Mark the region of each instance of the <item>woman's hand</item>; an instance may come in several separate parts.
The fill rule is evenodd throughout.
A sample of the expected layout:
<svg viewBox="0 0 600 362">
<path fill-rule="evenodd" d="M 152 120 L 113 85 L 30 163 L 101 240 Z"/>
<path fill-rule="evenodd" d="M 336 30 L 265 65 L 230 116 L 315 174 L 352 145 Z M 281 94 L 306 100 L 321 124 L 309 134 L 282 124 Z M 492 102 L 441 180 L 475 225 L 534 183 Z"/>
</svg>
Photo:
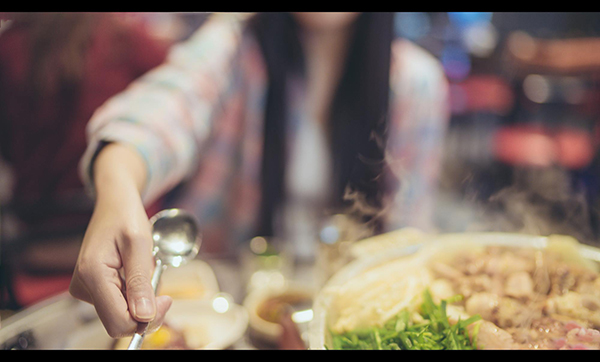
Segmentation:
<svg viewBox="0 0 600 362">
<path fill-rule="evenodd" d="M 138 322 L 149 322 L 149 330 L 155 330 L 162 324 L 165 314 L 172 302 L 171 298 L 166 296 L 156 297 L 150 283 L 154 267 L 154 259 L 152 253 L 151 227 L 140 196 L 140 191 L 145 181 L 145 165 L 139 156 L 124 146 L 111 144 L 105 147 L 98 156 L 94 165 L 94 177 L 97 194 L 95 209 L 86 232 L 70 286 L 70 293 L 76 298 L 93 304 L 110 337 L 119 338 L 131 335 L 136 331 Z"/>
</svg>

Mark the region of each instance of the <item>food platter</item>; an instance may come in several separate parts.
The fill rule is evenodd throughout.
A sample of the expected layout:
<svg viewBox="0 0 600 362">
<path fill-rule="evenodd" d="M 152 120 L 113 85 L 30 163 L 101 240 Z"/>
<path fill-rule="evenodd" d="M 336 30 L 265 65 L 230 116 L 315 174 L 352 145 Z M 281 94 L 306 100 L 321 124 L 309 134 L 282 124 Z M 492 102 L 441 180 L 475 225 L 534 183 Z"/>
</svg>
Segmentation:
<svg viewBox="0 0 600 362">
<path fill-rule="evenodd" d="M 512 248 L 533 249 L 542 251 L 554 248 L 558 245 L 569 245 L 563 251 L 564 256 L 588 267 L 597 269 L 600 262 L 600 249 L 578 243 L 574 239 L 564 236 L 541 236 L 507 233 L 466 233 L 431 235 L 423 238 L 419 243 L 403 247 L 392 247 L 362 258 L 356 259 L 342 269 L 331 278 L 317 295 L 313 306 L 314 318 L 310 326 L 309 349 L 333 349 L 333 339 L 332 328 L 341 320 L 339 297 L 350 288 L 360 288 L 361 282 L 366 286 L 384 282 L 380 279 L 389 279 L 395 281 L 398 291 L 408 287 L 408 278 L 400 277 L 392 278 L 383 273 L 376 277 L 376 270 L 383 270 L 390 265 L 394 265 L 396 275 L 410 274 L 412 270 L 421 270 L 425 260 L 435 255 L 440 255 L 444 253 L 494 246 Z M 386 298 L 402 298 L 401 292 L 390 293 Z M 383 296 L 373 296 L 375 303 L 382 304 L 377 308 L 386 309 L 385 303 L 375 300 Z M 354 308 L 355 314 L 365 313 L 366 308 Z M 368 289 L 363 289 L 361 296 L 368 294 Z M 372 279 L 365 283 L 367 277 L 379 279 Z M 355 303 L 366 303 L 362 300 Z"/>
</svg>

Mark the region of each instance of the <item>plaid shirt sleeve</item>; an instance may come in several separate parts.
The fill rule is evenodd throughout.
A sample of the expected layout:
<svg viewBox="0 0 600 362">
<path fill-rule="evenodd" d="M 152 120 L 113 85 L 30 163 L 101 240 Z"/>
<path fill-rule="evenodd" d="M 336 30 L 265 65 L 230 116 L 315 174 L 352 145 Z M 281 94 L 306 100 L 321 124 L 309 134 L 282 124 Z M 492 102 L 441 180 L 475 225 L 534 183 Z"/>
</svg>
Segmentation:
<svg viewBox="0 0 600 362">
<path fill-rule="evenodd" d="M 145 205 L 150 203 L 193 173 L 196 168 L 203 145 L 211 133 L 213 120 L 217 117 L 236 85 L 236 59 L 241 39 L 241 22 L 235 17 L 214 15 L 197 33 L 185 42 L 174 46 L 169 54 L 166 62 L 135 81 L 123 92 L 113 97 L 97 110 L 88 125 L 87 134 L 89 145 L 80 164 L 81 176 L 92 193 L 94 188 L 91 173 L 93 159 L 102 145 L 108 142 L 118 142 L 136 149 L 146 162 L 148 171 L 147 183 L 142 195 Z"/>
</svg>

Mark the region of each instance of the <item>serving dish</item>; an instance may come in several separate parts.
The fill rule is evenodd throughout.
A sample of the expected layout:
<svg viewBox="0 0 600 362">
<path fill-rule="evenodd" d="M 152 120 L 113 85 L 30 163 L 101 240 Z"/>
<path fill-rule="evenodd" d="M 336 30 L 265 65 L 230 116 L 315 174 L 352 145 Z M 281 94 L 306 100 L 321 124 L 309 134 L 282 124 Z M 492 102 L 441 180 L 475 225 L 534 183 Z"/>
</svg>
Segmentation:
<svg viewBox="0 0 600 362">
<path fill-rule="evenodd" d="M 419 244 L 432 235 L 430 235 L 417 228 L 407 227 L 393 231 L 374 236 L 352 243 L 350 250 L 350 253 L 353 259 L 359 259 L 372 256 L 387 250 L 401 248 L 413 245 Z"/>
<path fill-rule="evenodd" d="M 249 314 L 249 328 L 253 337 L 257 338 L 267 343 L 276 344 L 283 332 L 283 327 L 276 321 L 277 313 L 282 312 L 281 308 L 286 308 L 286 305 L 311 305 L 316 293 L 315 288 L 304 283 L 293 281 L 287 281 L 283 287 L 268 287 L 255 289 L 248 294 L 243 303 L 243 305 Z"/>
<path fill-rule="evenodd" d="M 434 235 L 424 238 L 420 243 L 406 247 L 390 248 L 366 257 L 355 260 L 346 266 L 332 277 L 316 296 L 313 307 L 314 317 L 309 328 L 310 333 L 309 344 L 309 349 L 332 349 L 332 339 L 331 328 L 339 317 L 339 311 L 336 307 L 336 299 L 341 290 L 352 283 L 356 284 L 358 279 L 374 269 L 395 263 L 396 267 L 395 272 L 402 273 L 403 267 L 407 273 L 411 269 L 418 269 L 421 256 L 426 259 L 428 255 L 434 255 L 438 252 L 446 250 L 466 250 L 473 247 L 500 246 L 523 248 L 533 248 L 539 250 L 545 250 L 556 241 L 564 241 L 571 246 L 574 239 L 564 236 L 542 236 L 507 233 L 480 232 L 482 233 L 463 233 Z M 600 262 L 600 249 L 574 242 L 577 244 L 573 248 L 577 255 L 570 255 L 565 251 L 565 256 L 574 259 L 579 258 L 584 261 L 592 268 L 597 268 Z"/>
</svg>

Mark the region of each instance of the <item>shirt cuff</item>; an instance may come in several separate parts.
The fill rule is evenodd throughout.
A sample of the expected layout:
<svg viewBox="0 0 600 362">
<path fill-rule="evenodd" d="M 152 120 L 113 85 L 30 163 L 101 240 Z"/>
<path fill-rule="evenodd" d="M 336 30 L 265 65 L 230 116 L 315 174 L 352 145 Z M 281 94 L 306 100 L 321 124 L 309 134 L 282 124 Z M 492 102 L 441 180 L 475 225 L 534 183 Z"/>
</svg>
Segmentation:
<svg viewBox="0 0 600 362">
<path fill-rule="evenodd" d="M 163 147 L 160 147 L 162 140 L 150 131 L 141 131 L 138 125 L 129 124 L 128 122 L 113 122 L 112 126 L 106 126 L 101 130 L 93 135 L 88 142 L 88 146 L 82 157 L 80 164 L 80 176 L 88 194 L 94 199 L 96 198 L 96 189 L 94 184 L 93 169 L 93 165 L 96 158 L 99 153 L 107 144 L 114 143 L 122 144 L 134 150 L 141 156 L 145 163 L 147 171 L 146 184 L 141 193 L 141 197 L 145 206 L 149 205 L 155 201 L 165 193 L 176 183 L 165 177 L 159 177 L 171 174 L 168 169 L 172 161 L 165 153 Z"/>
</svg>

